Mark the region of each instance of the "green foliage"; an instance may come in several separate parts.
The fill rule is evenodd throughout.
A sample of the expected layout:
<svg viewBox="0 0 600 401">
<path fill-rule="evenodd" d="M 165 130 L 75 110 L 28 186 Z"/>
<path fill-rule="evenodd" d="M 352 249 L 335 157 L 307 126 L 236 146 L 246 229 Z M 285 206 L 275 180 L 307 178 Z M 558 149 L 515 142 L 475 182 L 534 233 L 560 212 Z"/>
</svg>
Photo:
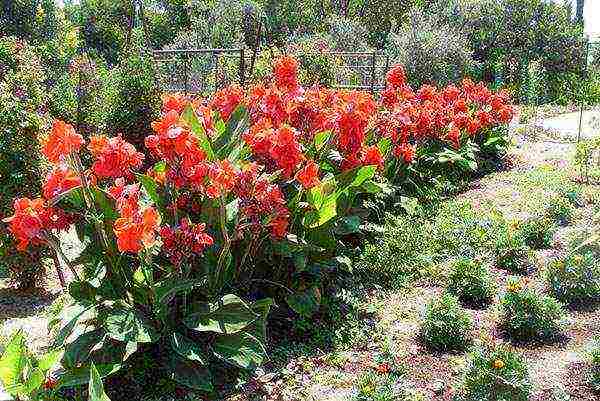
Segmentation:
<svg viewBox="0 0 600 401">
<path fill-rule="evenodd" d="M 152 132 L 150 123 L 158 118 L 161 104 L 160 95 L 157 85 L 152 62 L 148 57 L 141 55 L 131 55 L 120 64 L 118 68 L 111 71 L 111 79 L 108 96 L 109 109 L 105 118 L 106 129 L 113 134 L 122 134 L 127 141 L 134 144 L 139 150 L 143 149 L 143 138 Z"/>
<path fill-rule="evenodd" d="M 462 32 L 450 25 L 440 22 L 436 18 L 419 11 L 413 11 L 410 15 L 410 22 L 404 25 L 396 32 L 391 34 L 386 48 L 386 52 L 394 63 L 401 63 L 405 68 L 409 82 L 417 87 L 423 84 L 445 85 L 449 83 L 456 82 L 466 76 L 471 76 L 477 65 L 473 58 L 472 51 L 468 40 Z"/>
<path fill-rule="evenodd" d="M 550 262 L 545 272 L 545 276 L 546 284 L 551 294 L 560 301 L 569 304 L 579 304 L 587 302 L 595 302 L 600 301 L 600 264 L 593 253 L 589 252 L 581 254 L 576 253 L 568 255 L 564 258 L 554 260 Z"/>
<path fill-rule="evenodd" d="M 447 290 L 458 297 L 464 303 L 476 306 L 483 306 L 491 302 L 496 292 L 496 286 L 495 281 L 489 270 L 489 266 L 478 259 L 461 258 L 453 263 L 448 279 Z"/>
<path fill-rule="evenodd" d="M 507 287 L 507 291 L 501 300 L 500 311 L 500 326 L 511 338 L 521 341 L 529 341 L 539 339 L 551 339 L 559 334 L 561 330 L 561 320 L 564 316 L 564 312 L 561 304 L 554 299 L 539 293 L 529 287 L 526 281 L 513 278 L 508 281 Z"/>
<path fill-rule="evenodd" d="M 55 35 L 58 28 L 58 23 L 57 16 L 58 10 L 54 1 L 50 0 L 12 0 L 14 1 L 4 1 L 0 7 L 0 36 L 13 36 L 22 39 L 39 42 L 51 39 Z"/>
<path fill-rule="evenodd" d="M 433 300 L 427 305 L 424 319 L 421 326 L 420 333 L 420 338 L 428 348 L 438 351 L 462 351 L 468 346 L 472 338 L 473 321 L 468 312 L 461 308 L 457 298 L 450 294 L 443 294 L 442 296 Z"/>
<path fill-rule="evenodd" d="M 544 216 L 536 216 L 534 215 L 519 223 L 517 230 L 516 235 L 520 237 L 525 245 L 533 249 L 547 249 L 551 247 L 554 234 L 556 231 L 556 227 L 553 221 Z"/>
<path fill-rule="evenodd" d="M 518 221 L 507 222 L 502 219 L 502 223 L 498 229 L 496 241 L 494 245 L 494 252 L 496 256 L 496 267 L 506 270 L 515 274 L 527 274 L 534 268 L 533 253 L 527 246 L 524 241 L 523 237 L 518 234 Z"/>
<path fill-rule="evenodd" d="M 0 382 L 5 390 L 16 399 L 27 397 L 27 399 L 36 399 L 41 393 L 45 392 L 44 387 L 48 373 L 57 363 L 61 355 L 61 351 L 51 351 L 37 358 L 32 353 L 27 347 L 25 342 L 26 338 L 23 332 L 19 330 L 12 335 L 7 344 L 0 360 Z"/>
<path fill-rule="evenodd" d="M 503 400 L 520 401 L 528 401 L 531 389 L 531 385 L 527 366 L 524 360 L 517 352 L 505 345 L 484 345 L 476 348 L 469 356 L 467 367 L 461 383 L 457 389 L 456 396 L 456 401 L 499 401 Z"/>
<path fill-rule="evenodd" d="M 299 79 L 300 83 L 306 86 L 318 85 L 328 87 L 335 85 L 335 72 L 336 67 L 332 58 L 326 52 L 329 50 L 328 45 L 324 38 L 316 37 L 309 37 L 296 43 L 290 47 L 290 51 L 299 62 Z"/>
<path fill-rule="evenodd" d="M 588 357 L 590 366 L 590 379 L 589 381 L 592 388 L 596 391 L 600 391 L 600 338 L 595 338 L 592 343 L 592 344 L 588 353 Z"/>
<path fill-rule="evenodd" d="M 567 196 L 562 196 L 558 195 L 552 197 L 548 202 L 545 209 L 545 215 L 555 223 L 559 225 L 564 226 L 572 222 L 573 218 L 574 209 L 572 203 Z"/>
<path fill-rule="evenodd" d="M 528 68 L 531 61 L 539 62 L 541 70 L 545 71 L 546 88 L 539 88 L 539 93 L 545 94 L 545 101 L 558 101 L 566 88 L 571 90 L 570 100 L 578 92 L 577 85 L 561 85 L 560 81 L 568 77 L 569 82 L 576 84 L 582 77 L 582 58 L 584 50 L 584 44 L 581 25 L 571 22 L 571 8 L 566 4 L 536 0 L 480 0 L 465 2 L 456 0 L 449 2 L 439 2 L 436 8 L 443 21 L 461 30 L 467 37 L 476 60 L 482 63 L 481 77 L 488 81 L 495 81 L 517 89 L 522 85 L 526 85 Z M 524 97 L 523 102 L 528 97 L 527 90 L 519 91 Z"/>
<path fill-rule="evenodd" d="M 102 57 L 110 64 L 115 64 L 119 61 L 121 52 L 129 45 L 130 37 L 130 33 L 129 29 L 133 12 L 129 2 L 124 2 L 108 0 L 86 0 L 81 2 L 78 8 L 77 20 L 77 24 L 80 28 L 80 35 L 86 49 Z"/>
<path fill-rule="evenodd" d="M 42 170 L 38 138 L 45 124 L 46 117 L 43 113 L 45 102 L 43 82 L 44 72 L 32 47 L 11 37 L 2 37 L 0 41 L 0 69 L 3 73 L 0 82 L 0 186 L 2 193 L 0 204 L 0 217 L 11 215 L 13 198 L 22 197 L 33 197 L 40 191 Z M 47 252 L 39 247 L 28 253 L 18 252 L 15 243 L 7 231 L 5 224 L 0 224 L 0 265 L 9 272 L 11 283 L 24 290 L 40 285 L 45 273 L 44 268 L 40 262 Z"/>
</svg>

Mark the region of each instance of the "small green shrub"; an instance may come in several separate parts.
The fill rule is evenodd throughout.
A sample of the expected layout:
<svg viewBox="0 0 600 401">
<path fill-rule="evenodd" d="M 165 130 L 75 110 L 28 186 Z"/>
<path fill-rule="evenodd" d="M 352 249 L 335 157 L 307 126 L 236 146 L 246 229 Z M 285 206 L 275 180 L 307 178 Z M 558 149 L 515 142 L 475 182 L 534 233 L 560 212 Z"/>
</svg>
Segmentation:
<svg viewBox="0 0 600 401">
<path fill-rule="evenodd" d="M 558 335 L 561 329 L 561 324 L 560 322 L 564 315 L 563 309 L 560 303 L 553 298 L 540 294 L 529 287 L 526 279 L 522 280 L 512 278 L 508 281 L 506 295 L 501 299 L 500 310 L 500 326 L 512 339 L 520 341 L 525 341 L 537 339 L 550 339 Z"/>
<path fill-rule="evenodd" d="M 329 50 L 329 46 L 325 38 L 318 37 L 310 37 L 300 41 L 291 46 L 289 50 L 295 56 L 299 63 L 299 79 L 300 83 L 307 86 L 318 85 L 328 87 L 335 85 L 335 66 L 333 60 L 327 53 Z"/>
<path fill-rule="evenodd" d="M 529 273 L 532 269 L 534 264 L 532 251 L 526 246 L 522 237 L 517 234 L 517 223 L 505 223 L 498 228 L 494 252 L 496 256 L 496 266 L 501 269 L 506 270 L 515 274 L 520 274 L 524 275 Z"/>
<path fill-rule="evenodd" d="M 574 210 L 573 205 L 569 198 L 565 196 L 556 196 L 551 198 L 547 205 L 545 209 L 545 216 L 557 224 L 563 226 L 567 225 L 572 222 Z"/>
<path fill-rule="evenodd" d="M 600 265 L 592 253 L 588 253 L 582 254 L 578 254 L 570 255 L 562 259 L 553 260 L 546 269 L 545 274 L 546 284 L 550 293 L 560 301 L 569 304 L 575 304 L 585 302 L 595 302 L 600 300 Z"/>
<path fill-rule="evenodd" d="M 600 337 L 595 338 L 589 351 L 588 355 L 590 366 L 590 384 L 593 389 L 600 392 Z"/>
<path fill-rule="evenodd" d="M 455 401 L 527 401 L 530 393 L 531 386 L 526 363 L 520 355 L 506 345 L 485 345 L 473 351 L 469 356 L 467 368 L 462 381 L 456 393 Z"/>
<path fill-rule="evenodd" d="M 421 327 L 420 336 L 424 344 L 429 348 L 436 351 L 462 351 L 467 347 L 471 340 L 471 333 L 473 326 L 473 322 L 471 317 L 468 312 L 463 309 L 458 302 L 458 298 L 451 294 L 447 293 L 433 300 L 427 305 L 425 317 Z"/>
<path fill-rule="evenodd" d="M 470 305 L 481 306 L 485 305 L 491 302 L 496 292 L 496 285 L 490 273 L 489 266 L 476 259 L 471 259 L 463 258 L 458 260 L 453 264 L 452 269 L 448 278 L 448 291 L 457 296 L 461 301 Z"/>
<path fill-rule="evenodd" d="M 547 249 L 551 247 L 553 237 L 556 230 L 554 222 L 547 217 L 543 216 L 532 216 L 521 223 L 516 231 L 518 231 L 517 235 L 521 237 L 525 245 L 533 249 Z"/>
</svg>

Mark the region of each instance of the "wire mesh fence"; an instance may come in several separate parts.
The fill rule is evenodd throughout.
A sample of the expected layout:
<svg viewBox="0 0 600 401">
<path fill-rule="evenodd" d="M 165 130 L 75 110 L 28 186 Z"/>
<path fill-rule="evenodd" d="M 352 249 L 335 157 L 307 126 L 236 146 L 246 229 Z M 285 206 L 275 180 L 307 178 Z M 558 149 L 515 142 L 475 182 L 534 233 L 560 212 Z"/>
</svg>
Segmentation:
<svg viewBox="0 0 600 401">
<path fill-rule="evenodd" d="M 155 50 L 151 52 L 154 62 L 160 89 L 164 92 L 176 92 L 206 95 L 233 83 L 237 83 L 243 86 L 250 81 L 255 73 L 249 69 L 251 56 L 245 53 L 243 49 L 174 49 L 172 50 Z M 375 92 L 385 87 L 385 78 L 390 66 L 389 57 L 377 52 L 331 52 L 327 54 L 335 68 L 335 75 L 333 88 L 364 90 Z"/>
<path fill-rule="evenodd" d="M 202 94 L 208 94 L 234 83 L 244 84 L 246 73 L 246 59 L 244 49 L 212 49 L 156 50 L 152 52 L 159 86 L 163 92 L 176 92 Z"/>
</svg>

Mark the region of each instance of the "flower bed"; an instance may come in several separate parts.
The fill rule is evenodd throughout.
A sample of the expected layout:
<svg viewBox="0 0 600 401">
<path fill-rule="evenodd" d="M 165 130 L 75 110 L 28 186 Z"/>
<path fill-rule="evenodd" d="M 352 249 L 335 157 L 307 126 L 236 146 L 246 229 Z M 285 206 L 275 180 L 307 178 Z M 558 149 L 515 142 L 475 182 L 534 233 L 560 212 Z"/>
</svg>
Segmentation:
<svg viewBox="0 0 600 401">
<path fill-rule="evenodd" d="M 297 80 L 297 62 L 286 56 L 275 63 L 271 80 L 246 90 L 234 85 L 216 93 L 211 99 L 190 99 L 180 95 L 165 96 L 161 119 L 152 123 L 153 134 L 145 138 L 146 154 L 119 137 L 93 136 L 88 143 L 70 126 L 57 120 L 43 146 L 43 153 L 54 166 L 47 179 L 40 199 L 16 199 L 14 215 L 6 219 L 22 250 L 40 243 L 50 244 L 62 256 L 57 233 L 73 225 L 85 247 L 76 261 L 67 261 L 75 279 L 68 288 L 73 301 L 52 324 L 56 346 L 66 349 L 61 363 L 68 372 L 59 379 L 59 387 L 80 384 L 93 360 L 102 376 L 121 369 L 131 355 L 141 350 L 156 349 L 163 365 L 173 380 L 187 387 L 207 391 L 212 389 L 211 365 L 219 360 L 244 369 L 254 369 L 265 357 L 266 319 L 273 297 L 284 299 L 295 312 L 308 315 L 318 309 L 320 272 L 331 268 L 339 241 L 360 230 L 361 221 L 360 200 L 393 184 L 402 187 L 411 177 L 476 170 L 478 156 L 498 152 L 506 141 L 506 125 L 514 114 L 505 93 L 491 93 L 484 85 L 465 80 L 460 87 L 451 85 L 441 90 L 427 85 L 414 92 L 406 83 L 402 66 L 392 68 L 380 100 L 365 92 L 300 87 Z M 91 160 L 91 166 L 84 166 L 81 160 Z M 153 166 L 143 173 L 139 170 L 146 165 Z"/>
</svg>

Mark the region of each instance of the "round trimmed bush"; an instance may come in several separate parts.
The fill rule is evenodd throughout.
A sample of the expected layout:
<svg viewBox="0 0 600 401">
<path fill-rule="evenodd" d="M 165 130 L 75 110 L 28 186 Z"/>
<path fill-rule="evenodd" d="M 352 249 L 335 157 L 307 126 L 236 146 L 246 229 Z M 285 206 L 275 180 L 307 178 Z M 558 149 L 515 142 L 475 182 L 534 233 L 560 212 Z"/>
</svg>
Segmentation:
<svg viewBox="0 0 600 401">
<path fill-rule="evenodd" d="M 556 196 L 551 198 L 547 205 L 545 209 L 545 216 L 550 219 L 558 225 L 565 226 L 572 222 L 574 209 L 572 204 L 570 200 L 565 196 Z"/>
<path fill-rule="evenodd" d="M 427 305 L 425 317 L 421 327 L 420 334 L 421 340 L 429 349 L 437 351 L 462 351 L 468 346 L 471 340 L 471 332 L 473 328 L 473 322 L 470 314 L 459 305 L 458 298 L 451 294 L 447 293 L 433 300 Z"/>
<path fill-rule="evenodd" d="M 518 231 L 517 235 L 521 237 L 525 245 L 533 249 L 547 249 L 551 247 L 553 237 L 556 230 L 556 227 L 553 221 L 549 218 L 545 216 L 532 216 L 521 223 L 516 231 Z"/>
<path fill-rule="evenodd" d="M 545 271 L 545 276 L 546 284 L 551 295 L 560 301 L 569 304 L 576 304 L 586 302 L 595 302 L 600 301 L 600 264 L 592 253 L 570 255 L 563 259 L 553 260 L 549 265 Z"/>
<path fill-rule="evenodd" d="M 517 224 L 505 224 L 498 230 L 498 234 L 495 245 L 496 267 L 513 273 L 524 275 L 529 273 L 534 267 L 533 253 L 525 244 L 524 240 L 517 232 Z"/>
<path fill-rule="evenodd" d="M 489 266 L 476 259 L 471 259 L 463 258 L 454 262 L 453 266 L 448 278 L 448 284 L 447 288 L 449 292 L 457 296 L 461 302 L 475 306 L 483 306 L 489 304 L 496 293 L 496 286 L 489 269 Z"/>
<path fill-rule="evenodd" d="M 456 393 L 455 401 L 498 401 L 502 400 L 519 401 L 527 401 L 531 390 L 529 375 L 525 361 L 519 354 L 506 345 L 485 345 L 476 349 L 469 355 L 467 367 L 462 381 Z"/>
<path fill-rule="evenodd" d="M 500 326 L 512 339 L 520 341 L 526 341 L 538 339 L 551 339 L 560 333 L 561 329 L 561 324 L 560 322 L 564 315 L 563 309 L 561 305 L 557 300 L 539 293 L 530 288 L 525 280 L 519 280 L 512 278 L 508 281 L 507 290 L 504 296 L 501 300 L 500 309 Z"/>
</svg>

